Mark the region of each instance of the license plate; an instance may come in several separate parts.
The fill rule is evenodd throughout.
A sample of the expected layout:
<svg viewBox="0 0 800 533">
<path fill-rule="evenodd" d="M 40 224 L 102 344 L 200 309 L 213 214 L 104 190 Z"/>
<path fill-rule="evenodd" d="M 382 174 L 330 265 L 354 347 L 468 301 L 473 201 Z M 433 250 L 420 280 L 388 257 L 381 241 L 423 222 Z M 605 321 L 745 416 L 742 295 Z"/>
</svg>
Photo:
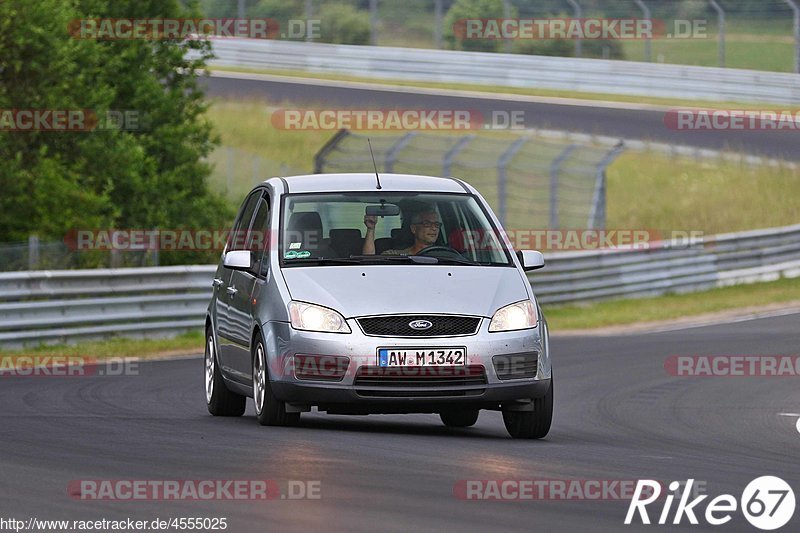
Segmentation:
<svg viewBox="0 0 800 533">
<path fill-rule="evenodd" d="M 412 367 L 435 366 L 462 366 L 466 365 L 466 348 L 430 348 L 408 349 L 380 348 L 378 351 L 378 363 L 380 367 Z"/>
</svg>

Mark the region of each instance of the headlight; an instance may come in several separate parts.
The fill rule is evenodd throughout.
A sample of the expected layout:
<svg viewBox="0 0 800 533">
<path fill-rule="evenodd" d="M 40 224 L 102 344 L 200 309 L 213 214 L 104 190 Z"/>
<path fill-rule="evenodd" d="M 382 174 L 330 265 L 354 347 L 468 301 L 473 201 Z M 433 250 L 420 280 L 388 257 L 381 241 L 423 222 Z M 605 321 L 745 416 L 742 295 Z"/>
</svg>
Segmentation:
<svg viewBox="0 0 800 533">
<path fill-rule="evenodd" d="M 343 316 L 334 310 L 313 304 L 291 301 L 288 306 L 291 324 L 294 329 L 310 331 L 338 333 L 350 333 L 351 331 Z"/>
<path fill-rule="evenodd" d="M 515 303 L 501 308 L 495 313 L 491 320 L 489 327 L 489 332 L 496 332 L 518 330 L 534 328 L 537 326 L 537 315 L 535 307 L 529 299 L 524 301 Z"/>
</svg>

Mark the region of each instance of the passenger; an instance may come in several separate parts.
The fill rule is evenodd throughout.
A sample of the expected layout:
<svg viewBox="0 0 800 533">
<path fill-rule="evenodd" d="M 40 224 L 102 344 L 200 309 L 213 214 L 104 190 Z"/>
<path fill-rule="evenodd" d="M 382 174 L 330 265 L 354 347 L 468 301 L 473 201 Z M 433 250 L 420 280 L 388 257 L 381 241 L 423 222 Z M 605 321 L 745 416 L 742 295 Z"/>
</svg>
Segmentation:
<svg viewBox="0 0 800 533">
<path fill-rule="evenodd" d="M 384 251 L 381 255 L 415 255 L 425 248 L 435 245 L 438 238 L 442 224 L 437 213 L 431 209 L 416 212 L 413 216 L 410 227 L 410 231 L 414 237 L 414 242 L 410 247 L 403 249 L 392 249 Z M 365 215 L 364 222 L 367 229 L 362 252 L 365 255 L 375 255 L 375 228 L 377 221 L 377 217 L 373 216 Z"/>
</svg>

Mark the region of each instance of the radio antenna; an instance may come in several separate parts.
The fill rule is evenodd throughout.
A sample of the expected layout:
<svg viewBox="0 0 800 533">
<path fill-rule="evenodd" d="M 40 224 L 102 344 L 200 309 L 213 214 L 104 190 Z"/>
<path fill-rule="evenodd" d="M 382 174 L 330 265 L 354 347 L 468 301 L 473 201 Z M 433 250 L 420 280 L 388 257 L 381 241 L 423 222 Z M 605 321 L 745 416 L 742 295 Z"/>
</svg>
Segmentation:
<svg viewBox="0 0 800 533">
<path fill-rule="evenodd" d="M 377 184 L 377 189 L 382 189 L 378 172 L 377 166 L 375 161 L 374 154 L 371 147 L 371 143 L 369 138 L 367 138 L 369 148 L 374 168 L 376 176 Z"/>
</svg>

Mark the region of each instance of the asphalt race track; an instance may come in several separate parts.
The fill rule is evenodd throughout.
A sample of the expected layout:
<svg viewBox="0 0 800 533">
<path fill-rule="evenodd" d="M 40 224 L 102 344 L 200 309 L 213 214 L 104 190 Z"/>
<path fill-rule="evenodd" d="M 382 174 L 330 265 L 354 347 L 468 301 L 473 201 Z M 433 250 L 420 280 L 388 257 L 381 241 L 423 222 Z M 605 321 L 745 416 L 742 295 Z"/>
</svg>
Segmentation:
<svg viewBox="0 0 800 533">
<path fill-rule="evenodd" d="M 627 109 L 615 107 L 603 107 L 599 104 L 583 105 L 570 105 L 531 101 L 505 101 L 500 99 L 424 94 L 415 94 L 413 87 L 401 92 L 325 85 L 279 80 L 274 77 L 268 80 L 231 78 L 229 73 L 223 77 L 210 77 L 205 81 L 209 96 L 239 99 L 265 99 L 276 105 L 284 106 L 288 103 L 323 107 L 364 109 L 373 107 L 381 109 L 441 109 L 478 110 L 487 118 L 493 111 L 522 112 L 526 127 L 571 131 L 630 139 L 645 140 L 719 150 L 733 150 L 746 153 L 795 161 L 800 159 L 800 152 L 797 148 L 798 131 L 794 130 L 772 131 L 678 131 L 667 128 L 664 121 L 665 110 Z"/>
<path fill-rule="evenodd" d="M 0 463 L 3 517 L 77 520 L 134 518 L 227 517 L 229 532 L 301 530 L 406 531 L 620 531 L 627 509 L 627 501 L 466 501 L 453 496 L 458 480 L 480 479 L 632 480 L 650 478 L 665 481 L 699 479 L 712 497 L 726 492 L 738 498 L 749 481 L 763 475 L 778 475 L 800 490 L 800 437 L 793 418 L 778 413 L 800 413 L 800 391 L 793 377 L 672 377 L 665 372 L 664 361 L 669 355 L 798 354 L 800 314 L 744 322 L 661 333 L 614 337 L 564 337 L 552 339 L 556 383 L 555 424 L 547 440 L 521 441 L 508 438 L 499 413 L 483 411 L 474 429 L 446 429 L 434 415 L 348 417 L 305 413 L 299 428 L 268 428 L 257 425 L 250 402 L 245 417 L 224 419 L 208 416 L 204 403 L 202 359 L 140 363 L 137 375 L 110 377 L 0 377 Z M 290 480 L 318 481 L 322 499 L 253 501 L 77 501 L 68 495 L 68 482 L 82 479 L 187 480 L 214 479 L 272 479 L 282 487 Z M 739 511 L 722 530 L 754 531 Z M 799 513 L 784 529 L 797 531 Z M 656 521 L 661 505 L 650 513 Z M 670 530 L 666 525 L 648 529 Z"/>
</svg>

